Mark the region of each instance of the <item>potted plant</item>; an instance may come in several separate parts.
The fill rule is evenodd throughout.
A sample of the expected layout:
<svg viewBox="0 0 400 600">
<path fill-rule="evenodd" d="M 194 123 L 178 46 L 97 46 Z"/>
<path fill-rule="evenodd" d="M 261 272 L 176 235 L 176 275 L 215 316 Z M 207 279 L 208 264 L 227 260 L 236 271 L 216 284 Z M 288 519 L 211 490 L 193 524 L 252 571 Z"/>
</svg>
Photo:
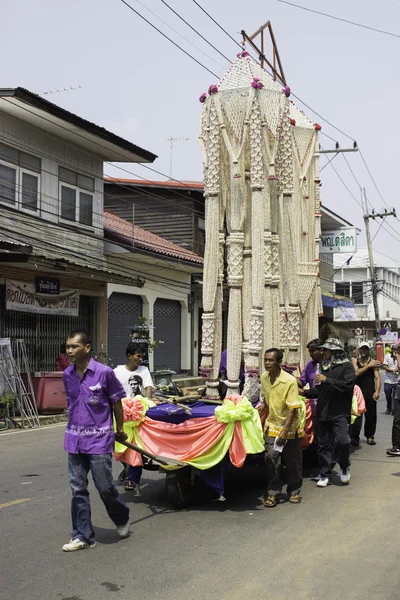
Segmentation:
<svg viewBox="0 0 400 600">
<path fill-rule="evenodd" d="M 12 392 L 4 392 L 0 394 L 0 417 L 5 418 L 5 417 L 9 417 L 10 412 L 10 408 L 14 405 L 16 398 L 15 394 Z"/>
</svg>

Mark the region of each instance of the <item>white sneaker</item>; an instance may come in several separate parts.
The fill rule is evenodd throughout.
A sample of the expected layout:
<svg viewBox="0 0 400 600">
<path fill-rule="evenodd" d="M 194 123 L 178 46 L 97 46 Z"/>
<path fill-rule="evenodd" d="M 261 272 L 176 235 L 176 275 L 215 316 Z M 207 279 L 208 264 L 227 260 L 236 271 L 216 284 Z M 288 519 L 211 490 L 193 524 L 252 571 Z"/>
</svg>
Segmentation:
<svg viewBox="0 0 400 600">
<path fill-rule="evenodd" d="M 124 525 L 118 526 L 117 527 L 117 531 L 119 535 L 121 538 L 125 538 L 129 536 L 130 532 L 130 526 L 129 519 Z"/>
<path fill-rule="evenodd" d="M 340 469 L 340 479 L 343 484 L 348 484 L 350 480 L 350 468 L 348 467 L 344 469 Z"/>
<path fill-rule="evenodd" d="M 321 476 L 317 482 L 317 487 L 327 487 L 329 483 L 329 478 L 325 476 Z"/>
<path fill-rule="evenodd" d="M 74 539 L 71 539 L 69 543 L 65 544 L 62 548 L 62 550 L 66 552 L 70 552 L 95 547 L 95 541 L 91 544 L 88 543 L 83 541 L 78 538 Z"/>
</svg>

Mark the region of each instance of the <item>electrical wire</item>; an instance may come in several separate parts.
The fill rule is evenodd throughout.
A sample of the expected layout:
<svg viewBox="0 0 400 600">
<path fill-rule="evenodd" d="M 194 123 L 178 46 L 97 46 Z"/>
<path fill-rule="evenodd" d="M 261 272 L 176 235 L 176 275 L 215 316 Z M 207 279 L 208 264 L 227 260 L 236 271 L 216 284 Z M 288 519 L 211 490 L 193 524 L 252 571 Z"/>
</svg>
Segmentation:
<svg viewBox="0 0 400 600">
<path fill-rule="evenodd" d="M 204 13 L 226 34 L 234 43 L 242 49 L 243 49 L 242 45 L 229 34 L 212 16 L 195 0 L 192 1 L 201 9 L 203 13 Z"/>
<path fill-rule="evenodd" d="M 126 0 L 119 0 L 137 15 L 148 24 L 176 47 L 202 67 L 214 76 L 218 78 L 219 77 L 184 49 L 175 42 L 147 19 L 138 11 L 131 6 Z"/>
<path fill-rule="evenodd" d="M 42 199 L 45 198 L 50 200 L 54 202 L 47 202 L 48 206 L 54 206 L 58 207 L 60 203 L 59 199 L 40 192 L 36 195 L 40 195 L 41 201 L 41 205 L 37 212 L 41 214 L 46 214 L 52 217 L 59 217 L 59 211 L 50 210 L 46 210 L 43 206 Z M 91 238 L 99 240 L 104 240 L 104 237 L 93 234 L 85 228 L 88 227 L 96 228 L 96 225 L 87 225 L 78 221 L 73 221 L 65 223 L 65 221 L 69 221 L 69 219 L 64 219 L 63 224 L 65 227 L 75 231 L 77 227 L 85 226 L 81 230 L 82 233 Z M 8 181 L 16 190 L 22 192 L 27 190 L 31 194 L 31 190 L 12 180 L 2 176 L 2 181 Z M 16 208 L 15 204 L 10 203 L 8 196 L 0 196 L 0 197 L 7 206 L 7 208 L 12 209 Z M 152 247 L 157 248 L 161 250 L 166 251 L 165 245 L 159 244 L 152 240 Z M 31 210 L 29 213 L 29 208 L 22 211 L 26 214 L 25 210 L 28 210 L 28 215 L 34 218 L 41 218 Z M 96 216 L 100 216 L 103 223 L 104 220 L 104 213 L 95 212 L 91 213 Z M 186 249 L 176 244 L 182 251 L 185 251 Z M 106 208 L 105 210 L 107 210 L 113 214 L 112 211 Z M 132 224 L 124 219 L 128 224 Z M 185 260 L 182 256 L 180 260 Z M 144 227 L 137 226 L 142 229 Z M 130 248 L 130 245 L 125 247 Z"/>
<path fill-rule="evenodd" d="M 382 30 L 369 26 L 352 21 L 331 15 L 318 11 L 299 5 L 289 2 L 286 0 L 278 0 L 278 2 L 292 6 L 303 10 L 309 12 L 323 16 L 342 22 L 379 33 L 387 35 L 398 38 L 400 38 L 400 34 L 395 33 L 386 31 L 387 30 Z"/>
<path fill-rule="evenodd" d="M 146 10 L 174 32 L 199 52 L 205 56 L 220 67 L 225 68 L 224 66 L 219 63 L 213 58 L 202 50 L 187 38 L 165 21 L 139 0 L 134 0 L 139 4 Z M 220 51 L 215 48 L 218 52 Z"/>
<path fill-rule="evenodd" d="M 159 198 L 174 204 L 181 209 L 195 212 L 197 216 L 204 217 L 204 211 L 198 211 L 194 209 L 187 209 L 176 203 L 171 199 L 167 199 L 163 197 L 139 187 L 138 188 L 143 194 Z M 130 170 L 114 164 L 109 161 L 101 161 L 105 164 L 143 180 L 145 182 L 154 183 L 142 176 Z M 93 153 L 91 153 L 70 142 L 70 146 L 92 158 L 99 160 L 99 156 Z M 32 111 L 25 107 L 20 106 L 21 109 L 31 114 L 38 116 L 47 122 L 51 123 L 51 121 L 42 115 L 37 115 Z M 165 177 L 168 177 L 161 172 L 151 168 L 146 165 L 139 163 L 142 166 Z M 187 196 L 185 194 L 174 189 L 175 195 L 183 197 L 187 200 Z M 170 179 L 173 181 L 180 184 L 185 187 L 189 184 L 182 181 L 174 179 Z M 47 136 L 58 141 L 59 139 L 56 135 L 45 132 Z M 5 98 L 0 98 L 2 100 L 16 106 L 16 104 Z M 134 185 L 131 184 L 125 188 L 130 190 L 135 189 Z M 79 137 L 87 141 L 87 138 L 81 134 L 75 133 Z M 66 127 L 59 125 L 60 128 L 67 131 L 71 131 Z M 78 161 L 77 164 L 80 172 L 84 173 L 84 170 L 80 168 Z M 86 171 L 89 176 L 93 177 L 93 173 Z M 105 147 L 101 144 L 94 142 L 104 149 Z M 194 200 L 203 206 L 203 202 Z M 120 187 L 124 187 L 124 183 L 120 183 Z M 29 149 L 29 145 L 24 147 Z M 54 160 L 54 157 L 49 157 Z M 114 183 L 118 185 L 116 181 Z"/>
<path fill-rule="evenodd" d="M 232 65 L 232 61 L 228 58 L 219 50 L 208 40 L 191 25 L 178 13 L 164 0 L 160 1 L 171 11 L 182 21 L 204 41 L 217 52 L 226 60 Z"/>
</svg>

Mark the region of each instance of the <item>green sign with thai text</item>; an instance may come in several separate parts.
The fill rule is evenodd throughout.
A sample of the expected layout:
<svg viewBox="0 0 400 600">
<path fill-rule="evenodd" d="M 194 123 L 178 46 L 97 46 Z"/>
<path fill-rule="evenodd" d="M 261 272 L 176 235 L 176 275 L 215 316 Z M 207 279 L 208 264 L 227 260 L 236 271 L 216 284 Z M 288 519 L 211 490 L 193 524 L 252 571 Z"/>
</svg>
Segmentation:
<svg viewBox="0 0 400 600">
<path fill-rule="evenodd" d="M 341 229 L 326 231 L 322 231 L 320 242 L 320 253 L 354 253 L 357 249 L 357 228 L 341 228 Z"/>
</svg>

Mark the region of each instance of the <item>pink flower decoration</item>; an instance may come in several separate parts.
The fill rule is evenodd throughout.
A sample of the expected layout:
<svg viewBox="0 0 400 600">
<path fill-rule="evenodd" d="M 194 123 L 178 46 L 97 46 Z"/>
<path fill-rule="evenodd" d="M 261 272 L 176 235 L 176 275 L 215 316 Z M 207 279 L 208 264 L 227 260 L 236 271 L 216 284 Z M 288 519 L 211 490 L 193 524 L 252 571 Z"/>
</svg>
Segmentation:
<svg viewBox="0 0 400 600">
<path fill-rule="evenodd" d="M 244 58 L 250 55 L 249 54 L 247 51 L 244 51 L 237 54 L 238 59 L 239 58 Z"/>
<path fill-rule="evenodd" d="M 320 125 L 317 123 L 315 123 L 314 126 L 315 130 L 320 131 L 322 129 L 321 125 Z"/>
<path fill-rule="evenodd" d="M 288 86 L 286 86 L 283 91 L 284 91 L 284 93 L 287 98 L 290 97 L 291 91 L 290 87 Z"/>
<path fill-rule="evenodd" d="M 256 89 L 261 89 L 265 86 L 262 83 L 259 78 L 254 78 L 251 84 L 252 87 Z"/>
<path fill-rule="evenodd" d="M 216 85 L 211 85 L 209 88 L 208 92 L 210 95 L 213 94 L 218 93 L 218 89 Z"/>
<path fill-rule="evenodd" d="M 203 103 L 204 103 L 207 97 L 207 93 L 202 93 L 199 99 L 200 102 Z"/>
<path fill-rule="evenodd" d="M 296 123 L 295 119 L 290 118 L 290 123 L 293 127 L 294 125 L 295 127 Z"/>
<path fill-rule="evenodd" d="M 145 413 L 145 409 L 142 403 L 139 399 L 131 398 L 125 398 L 123 404 L 124 422 L 131 421 L 140 421 L 144 420 Z"/>
</svg>

